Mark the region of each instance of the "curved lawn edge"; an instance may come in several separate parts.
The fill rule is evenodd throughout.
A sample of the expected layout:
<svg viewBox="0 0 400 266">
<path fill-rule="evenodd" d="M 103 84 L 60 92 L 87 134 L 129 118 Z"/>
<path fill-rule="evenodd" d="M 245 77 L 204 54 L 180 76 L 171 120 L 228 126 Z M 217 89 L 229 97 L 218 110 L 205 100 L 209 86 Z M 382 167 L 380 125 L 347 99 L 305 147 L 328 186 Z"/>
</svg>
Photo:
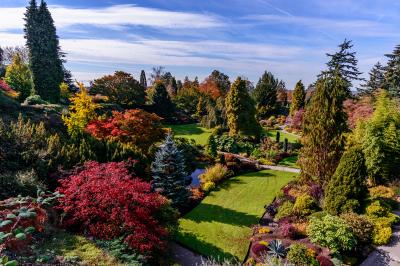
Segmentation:
<svg viewBox="0 0 400 266">
<path fill-rule="evenodd" d="M 211 192 L 197 207 L 180 219 L 180 229 L 177 238 L 178 242 L 196 252 L 203 255 L 221 259 L 235 259 L 242 262 L 248 251 L 248 244 L 252 233 L 251 226 L 257 224 L 265 211 L 264 206 L 272 201 L 278 191 L 297 175 L 293 173 L 271 170 L 262 170 L 264 171 L 250 173 L 234 177 L 221 184 L 219 190 Z"/>
</svg>

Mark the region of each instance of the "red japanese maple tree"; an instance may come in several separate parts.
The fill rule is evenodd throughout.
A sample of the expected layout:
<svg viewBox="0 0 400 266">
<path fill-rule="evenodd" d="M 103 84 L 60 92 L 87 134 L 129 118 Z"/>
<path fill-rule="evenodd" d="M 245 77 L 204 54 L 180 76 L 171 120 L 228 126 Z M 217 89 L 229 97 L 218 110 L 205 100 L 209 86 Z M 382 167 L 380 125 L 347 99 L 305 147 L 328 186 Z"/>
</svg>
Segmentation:
<svg viewBox="0 0 400 266">
<path fill-rule="evenodd" d="M 108 240 L 123 237 L 127 244 L 144 255 L 149 256 L 154 252 L 162 250 L 166 247 L 166 242 L 176 220 L 175 213 L 169 209 L 169 201 L 157 193 L 151 192 L 150 184 L 130 175 L 125 162 L 98 163 L 92 161 L 85 164 L 82 170 L 62 181 L 58 191 L 65 196 L 59 199 L 59 207 L 66 213 L 62 223 L 68 227 L 79 230 L 97 238 Z"/>
</svg>

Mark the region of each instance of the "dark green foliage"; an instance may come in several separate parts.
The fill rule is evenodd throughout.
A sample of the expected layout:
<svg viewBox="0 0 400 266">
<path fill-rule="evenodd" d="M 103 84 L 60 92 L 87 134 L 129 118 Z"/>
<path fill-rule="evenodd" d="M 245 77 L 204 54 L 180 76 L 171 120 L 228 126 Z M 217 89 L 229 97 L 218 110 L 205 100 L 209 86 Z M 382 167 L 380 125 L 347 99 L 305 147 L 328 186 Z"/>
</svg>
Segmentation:
<svg viewBox="0 0 400 266">
<path fill-rule="evenodd" d="M 343 103 L 344 97 L 343 92 L 346 88 L 346 83 L 339 75 L 332 77 L 323 77 L 317 81 L 315 92 L 309 105 L 306 109 L 303 125 L 303 135 L 302 142 L 303 146 L 299 160 L 299 164 L 302 170 L 302 177 L 306 179 L 315 179 L 321 184 L 325 184 L 332 176 L 337 166 L 344 148 L 344 138 L 343 133 L 348 130 L 346 113 L 343 110 Z"/>
<path fill-rule="evenodd" d="M 159 115 L 164 118 L 169 118 L 173 115 L 174 111 L 174 106 L 163 82 L 159 81 L 156 81 L 156 82 L 153 89 L 154 89 L 150 99 L 152 103 L 154 112 L 155 112 Z"/>
<path fill-rule="evenodd" d="M 94 80 L 92 84 L 89 92 L 93 95 L 99 94 L 108 97 L 108 101 L 118 104 L 122 106 L 131 108 L 140 106 L 144 105 L 145 101 L 145 88 L 136 80 L 135 80 L 131 74 L 121 71 L 117 71 L 112 75 L 107 75 L 99 79 Z"/>
<path fill-rule="evenodd" d="M 336 170 L 335 173 L 329 182 L 325 192 L 324 210 L 334 215 L 350 211 L 359 212 L 362 201 L 367 197 L 368 190 L 366 184 L 366 177 L 367 175 L 364 157 L 362 152 L 358 147 L 353 147 L 344 153 Z"/>
<path fill-rule="evenodd" d="M 385 87 L 385 67 L 382 66 L 380 62 L 379 62 L 374 65 L 374 66 L 369 73 L 369 79 L 366 83 L 361 85 L 362 88 L 358 89 L 359 93 L 363 95 L 373 95 L 373 93 L 380 89 L 386 88 Z"/>
<path fill-rule="evenodd" d="M 215 139 L 213 135 L 210 135 L 209 140 L 208 138 L 207 148 L 207 152 L 211 157 L 216 158 L 217 154 L 217 145 Z"/>
<path fill-rule="evenodd" d="M 231 83 L 230 85 L 229 77 L 223 73 L 217 70 L 214 70 L 209 77 L 210 78 L 216 83 L 218 87 L 221 94 L 222 95 L 226 95 L 230 88 Z"/>
<path fill-rule="evenodd" d="M 280 141 L 280 134 L 279 130 L 276 134 L 276 142 L 279 143 Z"/>
<path fill-rule="evenodd" d="M 188 174 L 185 170 L 186 167 L 184 157 L 181 151 L 177 147 L 176 143 L 175 143 L 171 134 L 168 134 L 164 142 L 156 154 L 155 159 L 151 167 L 153 177 L 152 186 L 152 190 L 159 192 L 172 201 L 172 206 L 179 208 L 185 207 L 188 201 L 190 194 L 187 186 Z"/>
<path fill-rule="evenodd" d="M 146 164 L 147 160 L 139 150 L 133 146 L 117 142 L 96 139 L 86 134 L 85 134 L 78 138 L 69 140 L 63 145 L 59 154 L 57 160 L 65 169 L 72 169 L 75 165 L 80 165 L 88 161 L 96 161 L 101 163 L 110 162 L 117 162 L 132 159 L 139 161 L 134 166 L 134 172 L 141 177 L 146 176 Z"/>
<path fill-rule="evenodd" d="M 290 115 L 294 116 L 297 111 L 305 107 L 305 97 L 306 95 L 305 88 L 301 80 L 297 82 L 293 93 L 291 106 L 290 109 Z"/>
<path fill-rule="evenodd" d="M 201 150 L 200 150 L 193 139 L 179 138 L 174 138 L 177 147 L 182 153 L 184 158 L 185 164 L 185 171 L 186 173 L 190 173 L 194 171 L 196 169 L 198 158 L 202 156 Z"/>
<path fill-rule="evenodd" d="M 60 149 L 60 143 L 58 135 L 50 135 L 46 130 L 43 123 L 35 124 L 29 120 L 27 121 L 20 115 L 17 121 L 6 125 L 0 118 L 0 172 L 3 173 L 29 170 L 33 169 L 42 180 L 46 177 L 50 170 L 52 170 L 54 166 L 56 156 Z"/>
<path fill-rule="evenodd" d="M 284 140 L 284 151 L 285 153 L 288 152 L 288 140 L 286 137 Z"/>
<path fill-rule="evenodd" d="M 276 111 L 277 99 L 277 93 L 279 81 L 275 78 L 271 72 L 265 71 L 261 78 L 259 80 L 253 92 L 253 97 L 257 105 L 258 116 L 263 119 L 267 118 L 271 115 Z"/>
<path fill-rule="evenodd" d="M 228 93 L 226 100 L 227 115 L 229 131 L 230 135 L 236 135 L 253 136 L 259 138 L 261 132 L 261 128 L 255 117 L 256 113 L 254 103 L 247 90 L 246 85 L 246 81 L 238 77 L 232 85 L 231 89 Z"/>
<path fill-rule="evenodd" d="M 394 50 L 391 54 L 387 54 L 384 56 L 388 57 L 388 61 L 385 74 L 385 85 L 386 85 L 389 92 L 392 96 L 400 96 L 400 45 L 397 45 Z"/>
<path fill-rule="evenodd" d="M 29 50 L 29 61 L 32 74 L 35 92 L 45 100 L 54 103 L 59 101 L 60 95 L 59 85 L 64 79 L 63 63 L 61 58 L 62 54 L 60 50 L 58 37 L 56 31 L 53 20 L 46 4 L 43 0 L 38 8 L 35 0 L 31 0 L 29 5 L 25 14 L 25 28 L 24 28 L 26 43 Z"/>
<path fill-rule="evenodd" d="M 362 74 L 358 69 L 357 65 L 358 61 L 356 58 L 356 52 L 351 52 L 353 45 L 350 43 L 353 41 L 345 39 L 344 42 L 339 45 L 339 51 L 333 54 L 326 53 L 330 60 L 327 64 L 328 70 L 322 72 L 319 78 L 320 78 L 326 75 L 333 77 L 339 74 L 340 77 L 346 81 L 345 85 L 342 92 L 346 98 L 351 96 L 350 88 L 352 87 L 352 81 L 357 80 L 361 80 L 358 76 Z"/>
<path fill-rule="evenodd" d="M 0 200 L 6 199 L 12 197 L 19 195 L 26 196 L 35 196 L 38 189 L 45 190 L 46 186 L 39 179 L 34 169 L 30 170 L 25 170 L 14 172 L 6 172 L 0 174 Z"/>
<path fill-rule="evenodd" d="M 119 261 L 128 265 L 134 266 L 138 266 L 143 265 L 144 261 L 145 263 L 145 258 L 136 251 L 131 248 L 124 242 L 122 237 L 112 240 L 108 241 L 102 240 L 96 240 L 96 244 L 100 246 L 102 248 L 108 251 L 111 255 L 119 260 Z"/>
<path fill-rule="evenodd" d="M 145 89 L 147 89 L 147 82 L 146 75 L 144 70 L 142 70 L 140 76 L 140 85 Z"/>
</svg>

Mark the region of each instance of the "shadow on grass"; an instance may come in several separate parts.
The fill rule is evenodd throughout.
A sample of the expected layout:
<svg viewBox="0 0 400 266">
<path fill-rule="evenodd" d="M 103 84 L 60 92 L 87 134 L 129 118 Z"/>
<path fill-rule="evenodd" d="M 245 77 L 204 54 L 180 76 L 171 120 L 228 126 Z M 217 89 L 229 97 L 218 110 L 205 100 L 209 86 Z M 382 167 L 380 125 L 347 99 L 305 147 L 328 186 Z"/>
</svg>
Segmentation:
<svg viewBox="0 0 400 266">
<path fill-rule="evenodd" d="M 284 159 L 280 162 L 279 161 L 279 165 L 291 166 L 295 166 L 298 159 L 298 156 L 290 156 L 292 157 L 288 157 Z"/>
<path fill-rule="evenodd" d="M 170 126 L 169 125 L 176 135 L 199 135 L 205 132 L 201 127 L 196 124 L 190 124 L 186 125 Z"/>
<path fill-rule="evenodd" d="M 258 222 L 259 217 L 245 213 L 229 209 L 216 205 L 204 203 L 201 203 L 196 209 L 185 216 L 184 218 L 192 221 L 197 223 L 204 222 L 216 222 L 238 226 L 242 226 L 247 227 L 254 224 Z"/>
<path fill-rule="evenodd" d="M 226 259 L 230 260 L 234 260 L 238 259 L 235 256 L 228 252 L 226 252 L 220 248 L 210 243 L 204 241 L 196 237 L 196 235 L 192 233 L 186 232 L 179 232 L 177 236 L 177 241 L 183 246 L 189 249 L 208 257 L 211 257 L 219 261 Z"/>
</svg>

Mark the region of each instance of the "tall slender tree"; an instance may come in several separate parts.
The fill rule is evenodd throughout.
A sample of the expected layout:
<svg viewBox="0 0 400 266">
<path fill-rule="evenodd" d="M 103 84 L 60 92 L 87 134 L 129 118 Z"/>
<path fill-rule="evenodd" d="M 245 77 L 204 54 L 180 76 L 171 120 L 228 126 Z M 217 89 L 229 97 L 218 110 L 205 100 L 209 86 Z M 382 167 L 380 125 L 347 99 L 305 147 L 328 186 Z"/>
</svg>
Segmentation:
<svg viewBox="0 0 400 266">
<path fill-rule="evenodd" d="M 301 150 L 300 160 L 299 160 L 302 172 L 303 179 L 313 179 L 324 185 L 332 176 L 337 166 L 343 151 L 345 140 L 343 133 L 348 130 L 346 114 L 343 109 L 343 102 L 345 98 L 343 92 L 348 84 L 338 73 L 334 76 L 328 75 L 322 77 L 317 81 L 315 91 L 310 103 L 306 109 L 303 125 L 303 135 L 302 142 L 304 146 Z"/>
<path fill-rule="evenodd" d="M 389 92 L 392 96 L 400 97 L 400 45 L 397 45 L 394 50 L 391 54 L 387 54 L 384 56 L 388 57 L 388 61 L 385 74 L 385 83 Z"/>
<path fill-rule="evenodd" d="M 253 98 L 255 99 L 257 106 L 257 111 L 260 118 L 266 118 L 275 112 L 276 108 L 277 100 L 277 92 L 279 80 L 275 78 L 273 74 L 270 72 L 265 71 L 262 76 L 259 80 L 253 92 Z"/>
<path fill-rule="evenodd" d="M 229 131 L 230 135 L 241 135 L 254 136 L 257 138 L 260 136 L 261 130 L 260 126 L 255 117 L 256 113 L 253 100 L 250 96 L 247 90 L 246 81 L 238 77 L 232 85 L 230 90 L 227 95 L 226 100 L 226 109 Z"/>
<path fill-rule="evenodd" d="M 144 70 L 141 70 L 140 79 L 140 85 L 145 89 L 147 89 L 147 82 L 146 75 Z"/>
<path fill-rule="evenodd" d="M 25 14 L 25 33 L 26 43 L 29 50 L 29 62 L 33 78 L 34 88 L 37 94 L 41 96 L 45 100 L 52 102 L 58 102 L 60 97 L 60 91 L 59 86 L 64 78 L 63 64 L 62 57 L 63 55 L 61 51 L 55 25 L 47 6 L 46 2 L 42 0 L 40 6 L 38 7 L 35 0 L 31 0 L 29 5 Z"/>
<path fill-rule="evenodd" d="M 172 201 L 172 206 L 179 208 L 183 208 L 188 201 L 190 194 L 187 186 L 188 184 L 189 175 L 185 171 L 185 161 L 182 152 L 177 147 L 171 134 L 168 134 L 164 142 L 161 147 L 157 152 L 155 156 L 155 160 L 152 165 L 151 168 L 153 176 L 152 186 L 152 190 L 160 193 L 168 198 Z"/>
<path fill-rule="evenodd" d="M 281 80 L 278 85 L 277 92 L 277 101 L 281 106 L 282 107 L 286 107 L 288 102 L 288 97 L 285 82 Z"/>
<path fill-rule="evenodd" d="M 381 89 L 385 88 L 385 67 L 382 66 L 380 62 L 377 62 L 374 66 L 369 73 L 369 79 L 366 83 L 361 85 L 361 88 L 358 89 L 358 92 L 363 95 L 371 95 L 378 90 Z"/>
<path fill-rule="evenodd" d="M 327 64 L 328 69 L 325 71 L 323 71 L 319 77 L 326 75 L 333 76 L 339 73 L 339 76 L 345 80 L 347 84 L 344 89 L 344 93 L 347 97 L 351 97 L 351 92 L 350 88 L 353 86 L 352 81 L 357 80 L 363 80 L 359 76 L 363 73 L 358 70 L 357 66 L 358 62 L 356 56 L 356 52 L 350 51 L 353 47 L 352 41 L 345 39 L 339 46 L 339 51 L 333 54 L 327 53 L 326 55 L 331 59 Z"/>
<path fill-rule="evenodd" d="M 300 109 L 305 107 L 305 99 L 306 95 L 305 88 L 301 80 L 297 82 L 295 88 L 293 92 L 292 101 L 290 111 L 290 115 L 292 115 L 292 116 Z"/>
<path fill-rule="evenodd" d="M 173 114 L 174 110 L 174 106 L 164 84 L 161 80 L 157 80 L 154 85 L 153 92 L 150 99 L 153 105 L 154 112 L 155 112 L 159 115 L 164 118 L 170 118 Z"/>
</svg>

